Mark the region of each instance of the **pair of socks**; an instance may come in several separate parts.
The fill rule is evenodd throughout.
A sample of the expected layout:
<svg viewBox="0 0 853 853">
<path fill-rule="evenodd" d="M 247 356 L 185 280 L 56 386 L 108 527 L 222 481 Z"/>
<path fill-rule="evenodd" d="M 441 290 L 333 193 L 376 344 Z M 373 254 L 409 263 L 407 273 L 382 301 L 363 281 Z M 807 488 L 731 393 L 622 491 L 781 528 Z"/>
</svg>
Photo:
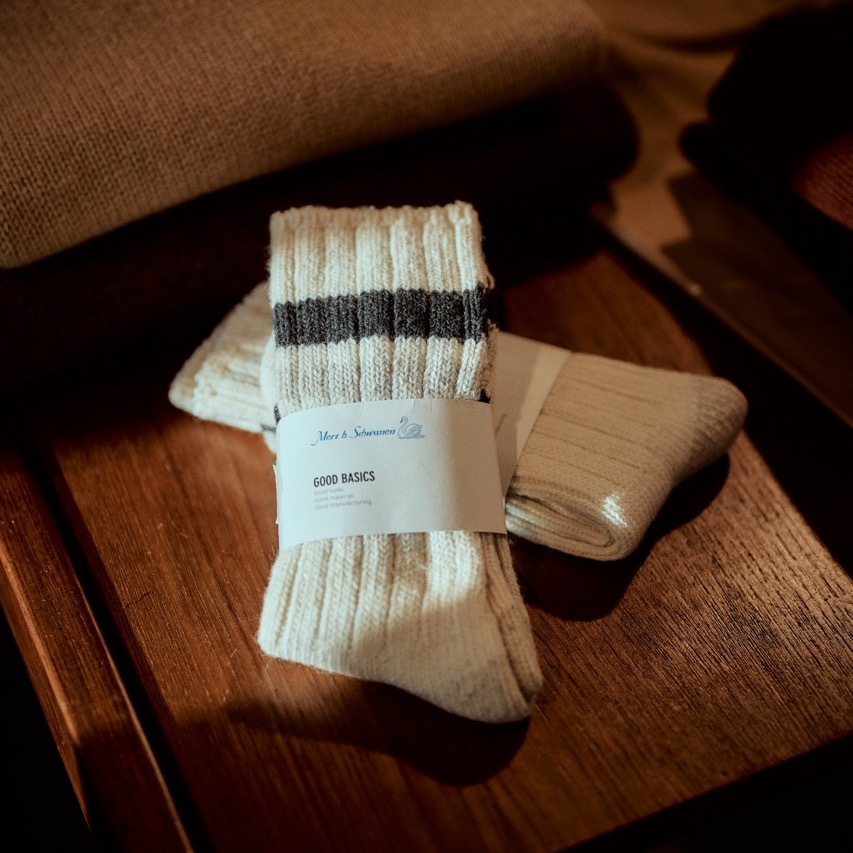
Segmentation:
<svg viewBox="0 0 853 853">
<path fill-rule="evenodd" d="M 480 250 L 481 236 L 476 212 L 469 205 L 458 203 L 444 207 L 329 209 L 310 206 L 272 215 L 270 227 L 269 293 L 274 344 L 269 361 L 272 408 L 282 416 L 341 403 L 419 398 L 455 398 L 476 401 L 488 396 L 494 339 L 487 307 L 492 281 Z M 257 638 L 264 653 L 334 672 L 395 685 L 455 714 L 486 722 L 508 722 L 528 717 L 542 680 L 526 608 L 520 594 L 506 535 L 462 530 L 440 530 L 431 532 L 340 536 L 279 548 L 264 597 Z"/>
<path fill-rule="evenodd" d="M 676 485 L 724 455 L 742 427 L 748 404 L 739 389 L 721 378 L 650 367 L 588 354 L 568 352 L 518 460 L 505 500 L 507 529 L 515 535 L 574 556 L 604 561 L 626 558 L 636 549 Z M 198 348 L 174 378 L 169 395 L 175 406 L 199 418 L 262 434 L 272 449 L 274 426 L 270 368 L 273 353 L 268 285 L 262 282 L 245 297 Z"/>
<path fill-rule="evenodd" d="M 441 208 L 331 210 L 305 207 L 272 217 L 269 284 L 254 289 L 188 360 L 169 388 L 173 404 L 197 416 L 244 429 L 263 431 L 271 446 L 274 416 L 342 402 L 418 397 L 479 398 L 489 391 L 496 334 L 485 309 L 492 281 L 481 252 L 479 222 L 471 206 L 459 203 Z M 327 670 L 397 685 L 445 709 L 473 719 L 498 722 L 528 717 L 541 681 L 535 648 L 504 535 L 440 530 L 432 533 L 341 537 L 280 549 L 264 599 L 257 641 L 265 653 Z M 595 356 L 569 353 L 523 448 L 505 500 L 507 528 L 517 535 L 575 555 L 610 561 L 631 553 L 675 485 L 724 453 L 743 424 L 746 400 L 725 380 L 633 365 Z"/>
</svg>

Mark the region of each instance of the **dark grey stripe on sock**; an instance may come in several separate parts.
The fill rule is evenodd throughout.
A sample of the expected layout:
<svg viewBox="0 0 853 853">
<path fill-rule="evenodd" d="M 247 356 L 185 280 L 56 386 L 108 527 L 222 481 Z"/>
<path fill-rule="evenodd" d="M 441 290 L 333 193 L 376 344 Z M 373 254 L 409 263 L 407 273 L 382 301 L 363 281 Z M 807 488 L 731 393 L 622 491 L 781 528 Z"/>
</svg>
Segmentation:
<svg viewBox="0 0 853 853">
<path fill-rule="evenodd" d="M 478 340 L 486 334 L 488 313 L 487 299 L 490 292 L 479 284 L 475 289 L 449 292 L 408 289 L 394 291 L 378 290 L 357 295 L 344 295 L 306 299 L 296 303 L 276 303 L 273 310 L 273 323 L 276 346 L 282 346 L 338 342 L 384 335 L 391 339 L 419 337 L 433 337 L 466 340 Z"/>
</svg>

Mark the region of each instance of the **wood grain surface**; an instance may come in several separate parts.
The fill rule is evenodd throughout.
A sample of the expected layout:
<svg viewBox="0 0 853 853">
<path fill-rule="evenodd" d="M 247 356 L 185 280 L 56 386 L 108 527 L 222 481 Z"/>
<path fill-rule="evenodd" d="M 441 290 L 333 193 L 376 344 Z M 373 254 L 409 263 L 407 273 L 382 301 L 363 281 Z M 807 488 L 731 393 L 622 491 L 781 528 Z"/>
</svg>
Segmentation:
<svg viewBox="0 0 853 853">
<path fill-rule="evenodd" d="M 260 437 L 195 419 L 169 406 L 167 384 L 201 338 L 187 334 L 77 375 L 41 398 L 27 398 L 25 412 L 81 557 L 78 569 L 107 643 L 115 646 L 124 685 L 89 686 L 95 661 L 82 665 L 80 655 L 99 645 L 68 564 L 54 554 L 57 577 L 47 583 L 21 566 L 45 560 L 46 522 L 16 538 L 3 527 L 4 610 L 11 596 L 22 634 L 64 638 L 24 650 L 29 666 L 60 669 L 66 685 L 50 684 L 40 694 L 91 691 L 91 704 L 70 707 L 56 727 L 67 735 L 83 719 L 100 720 L 75 747 L 102 755 L 94 771 L 107 775 L 146 763 L 140 744 L 106 764 L 111 728 L 132 725 L 122 690 L 132 696 L 195 848 L 225 850 L 555 851 L 599 837 L 853 733 L 851 693 L 853 582 L 837 556 L 838 537 L 818 534 L 746 430 L 728 455 L 678 488 L 635 555 L 613 564 L 577 559 L 514 538 L 511 543 L 546 680 L 530 722 L 493 727 L 456 718 L 393 688 L 324 673 L 261 655 L 254 638 L 266 581 L 277 548 L 272 456 Z M 607 248 L 574 234 L 569 220 L 525 241 L 485 248 L 498 284 L 503 326 L 513 332 L 583 352 L 693 372 L 726 372 L 755 392 L 756 417 L 779 403 L 766 386 L 752 388 L 753 366 L 715 329 L 656 291 Z M 139 830 L 162 799 L 155 773 L 130 819 Z M 7 463 L 2 472 L 4 511 L 28 485 Z M 79 794 L 110 800 L 110 792 L 100 785 Z M 157 849 L 181 848 L 178 833 Z M 23 540 L 39 542 L 36 553 L 24 552 Z M 811 514 L 819 498 L 802 503 Z"/>
<path fill-rule="evenodd" d="M 87 822 L 98 837 L 111 838 L 114 844 L 127 849 L 190 849 L 179 815 L 97 623 L 38 484 L 13 450 L 9 436 L 4 434 L 0 454 L 0 601 L 20 648 Z"/>
</svg>

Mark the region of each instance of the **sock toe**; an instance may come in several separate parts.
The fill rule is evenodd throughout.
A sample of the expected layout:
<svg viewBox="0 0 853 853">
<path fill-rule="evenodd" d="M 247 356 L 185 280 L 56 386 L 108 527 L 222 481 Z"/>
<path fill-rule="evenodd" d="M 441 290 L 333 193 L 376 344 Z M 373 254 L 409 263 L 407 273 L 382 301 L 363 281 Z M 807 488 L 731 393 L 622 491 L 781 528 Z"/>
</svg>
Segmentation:
<svg viewBox="0 0 853 853">
<path fill-rule="evenodd" d="M 686 479 L 721 457 L 727 450 L 744 425 L 748 407 L 747 399 L 737 387 L 723 378 L 701 376 L 696 378 L 696 414 L 691 451 L 686 459 L 680 480 Z"/>
</svg>

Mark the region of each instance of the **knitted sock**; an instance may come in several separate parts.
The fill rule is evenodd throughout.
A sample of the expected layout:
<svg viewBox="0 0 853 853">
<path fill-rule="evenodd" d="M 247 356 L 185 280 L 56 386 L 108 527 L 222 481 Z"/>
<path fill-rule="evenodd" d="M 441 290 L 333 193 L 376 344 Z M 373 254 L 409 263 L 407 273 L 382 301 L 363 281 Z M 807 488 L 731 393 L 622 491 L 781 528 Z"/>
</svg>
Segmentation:
<svg viewBox="0 0 853 853">
<path fill-rule="evenodd" d="M 518 461 L 505 501 L 507 528 L 518 536 L 570 554 L 600 560 L 623 559 L 635 549 L 675 486 L 724 454 L 743 426 L 748 404 L 739 389 L 724 379 L 649 367 L 582 353 L 570 353 L 551 390 Z M 205 371 L 192 358 L 182 369 L 169 391 L 173 404 L 189 413 L 231 425 L 237 418 L 253 422 L 253 431 L 263 431 L 271 448 L 274 344 L 269 334 L 270 319 L 266 284 L 261 284 L 233 313 L 249 313 L 245 304 L 263 298 L 267 309 L 263 319 L 239 325 L 242 340 L 234 340 L 228 317 L 214 334 L 215 345 L 204 350 Z"/>
<path fill-rule="evenodd" d="M 486 292 L 492 283 L 481 254 L 479 224 L 472 207 L 459 203 L 445 207 L 332 210 L 313 206 L 272 215 L 271 224 L 270 295 L 276 344 L 271 367 L 278 410 L 284 414 L 346 402 L 416 398 L 479 398 L 487 388 L 491 358 L 490 327 L 485 310 Z M 396 685 L 458 715 L 494 723 L 527 717 L 542 680 L 525 605 L 521 599 L 505 535 L 457 531 L 336 537 L 282 548 L 273 565 L 260 619 L 258 642 L 265 653 L 330 671 Z"/>
<path fill-rule="evenodd" d="M 724 454 L 743 425 L 747 399 L 727 380 L 631 364 L 593 355 L 571 353 L 555 381 L 520 456 L 505 501 L 507 529 L 514 534 L 567 553 L 599 560 L 622 559 L 634 551 L 675 486 Z"/>
<path fill-rule="evenodd" d="M 168 394 L 173 405 L 198 417 L 249 431 L 262 431 L 267 437 L 269 447 L 273 448 L 275 427 L 271 404 L 262 395 L 260 385 L 260 367 L 265 349 L 273 343 L 270 333 L 271 322 L 268 284 L 263 283 L 252 290 L 222 321 L 189 358 L 171 383 Z"/>
</svg>

